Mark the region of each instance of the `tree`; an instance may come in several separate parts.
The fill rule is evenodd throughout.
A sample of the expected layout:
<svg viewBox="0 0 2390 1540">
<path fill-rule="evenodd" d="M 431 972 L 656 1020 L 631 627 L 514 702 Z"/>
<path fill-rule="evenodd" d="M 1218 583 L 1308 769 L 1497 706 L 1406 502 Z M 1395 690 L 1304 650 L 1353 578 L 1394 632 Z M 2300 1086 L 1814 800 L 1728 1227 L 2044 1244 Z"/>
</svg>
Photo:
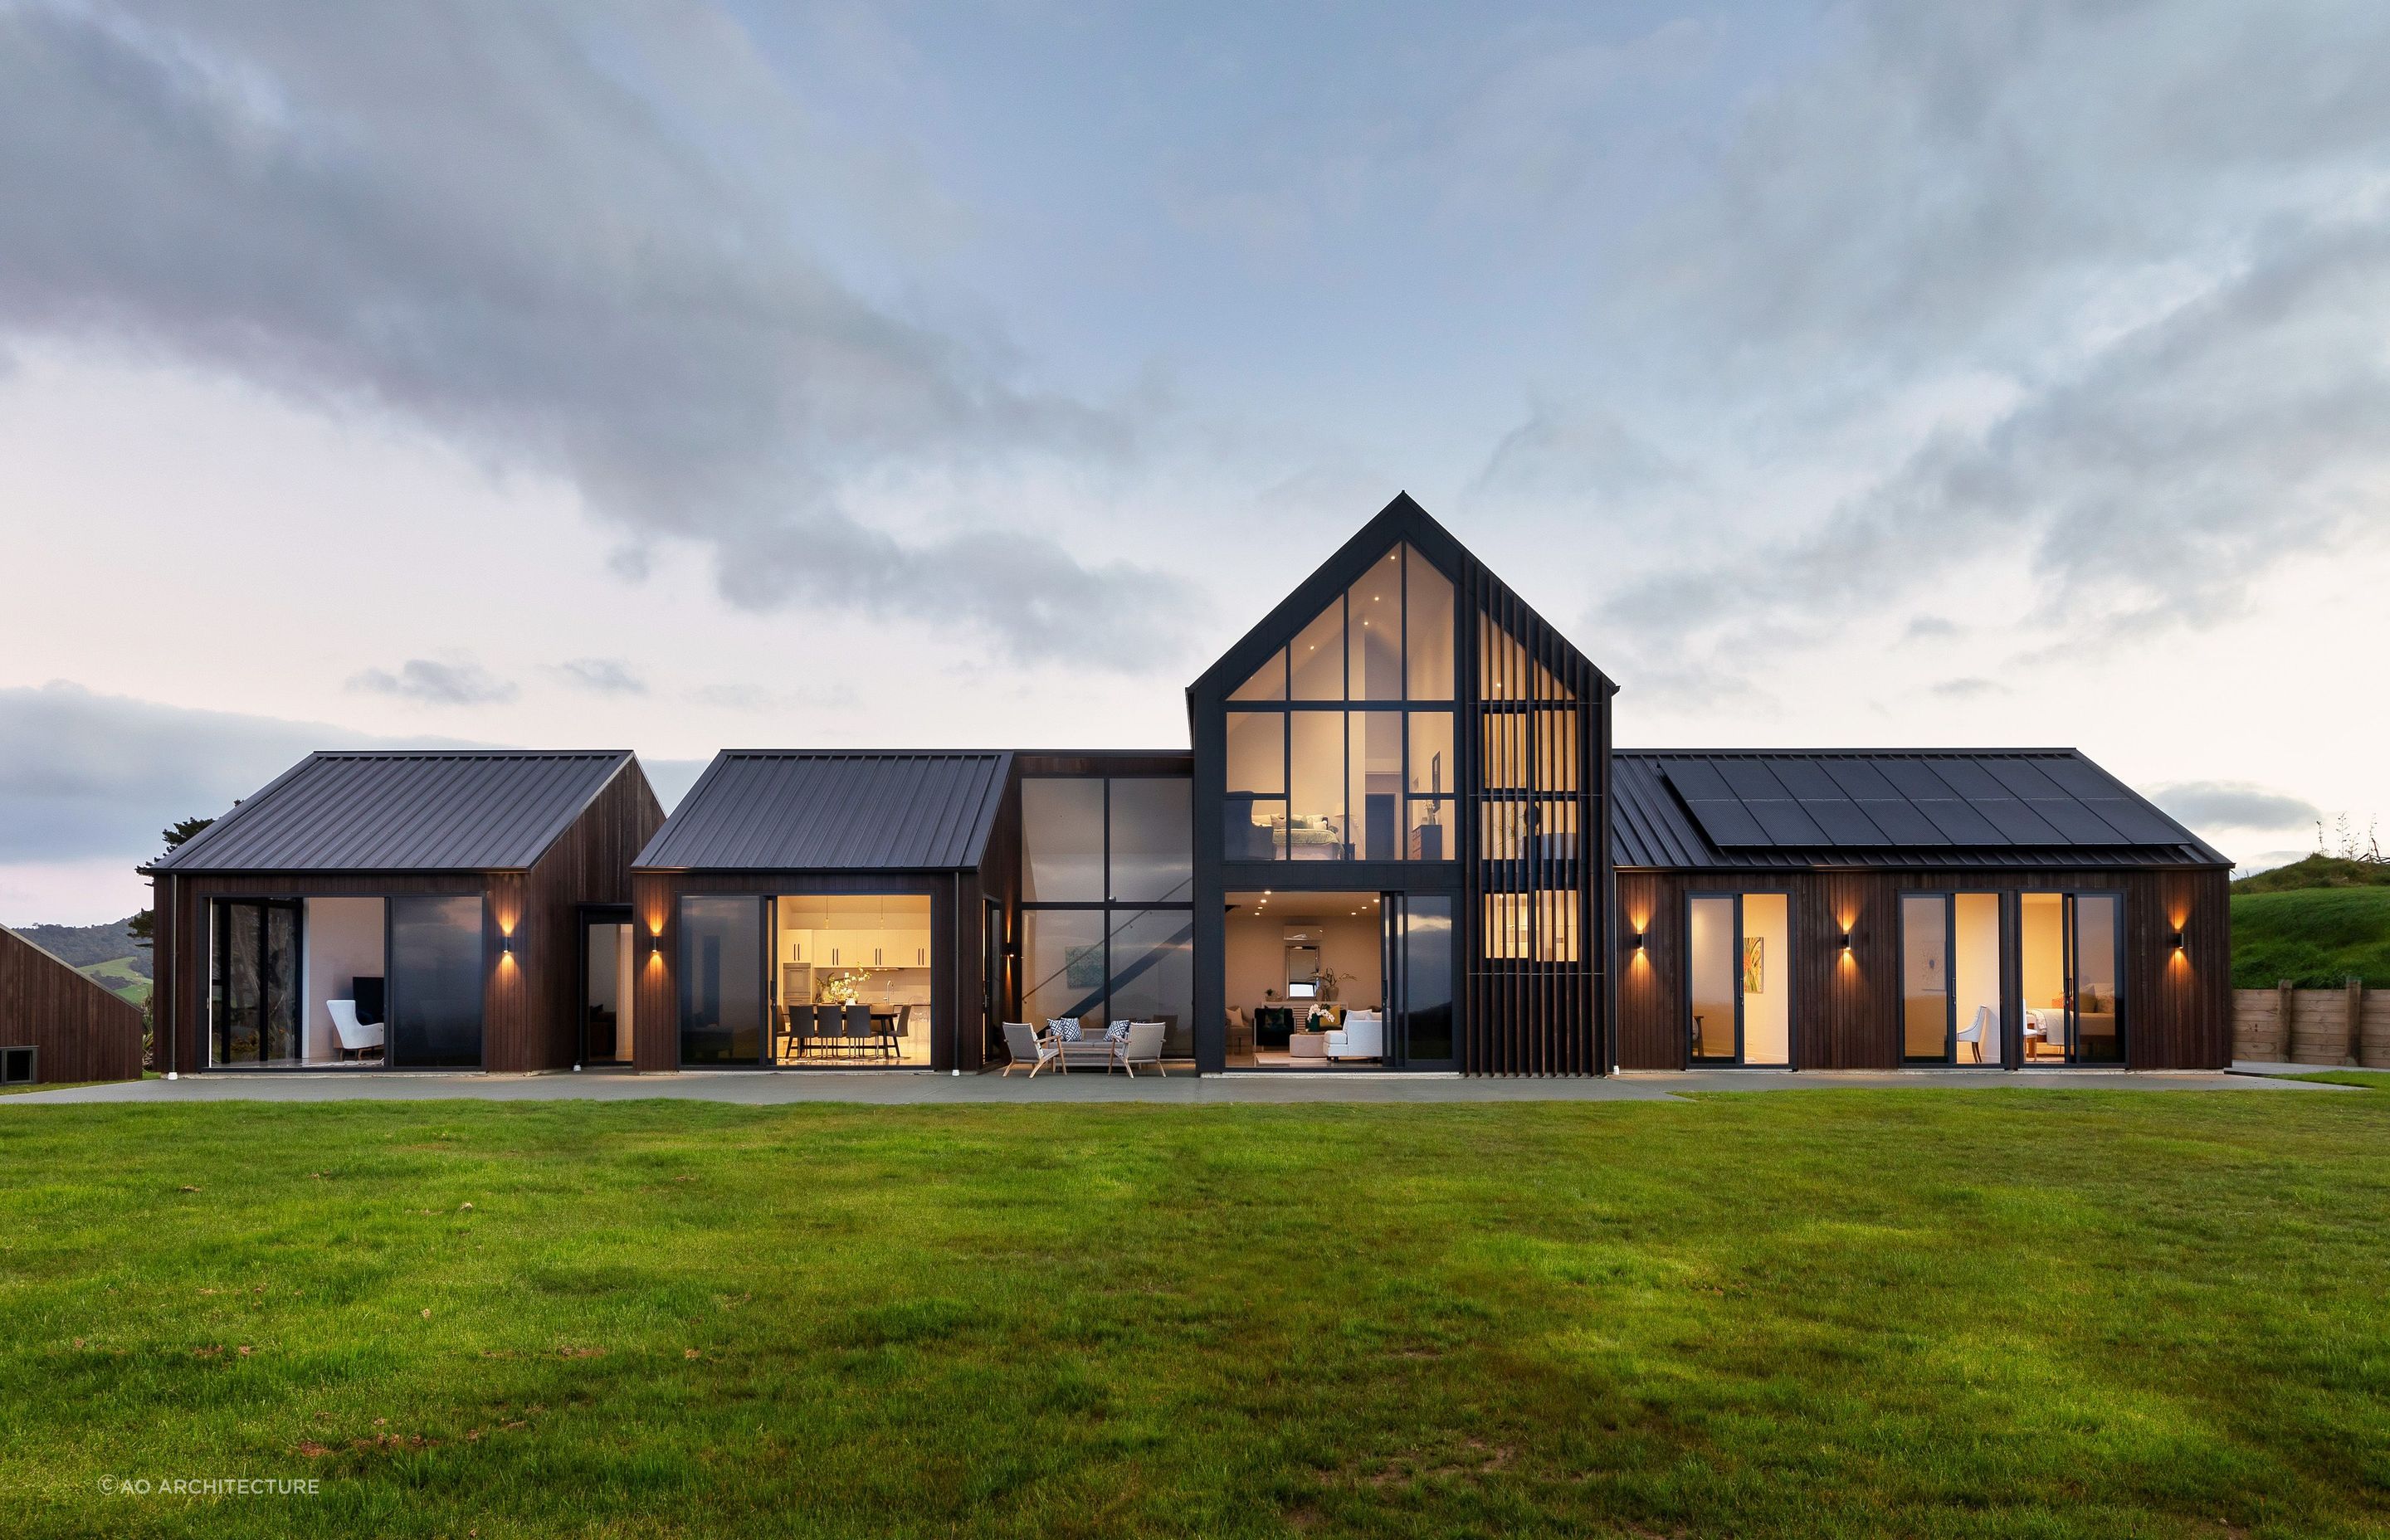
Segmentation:
<svg viewBox="0 0 2390 1540">
<path fill-rule="evenodd" d="M 161 832 L 166 852 L 170 853 L 213 823 L 212 818 L 185 818 Z M 146 948 L 154 947 L 154 907 L 148 907 L 135 914 L 127 924 L 135 943 Z"/>
</svg>

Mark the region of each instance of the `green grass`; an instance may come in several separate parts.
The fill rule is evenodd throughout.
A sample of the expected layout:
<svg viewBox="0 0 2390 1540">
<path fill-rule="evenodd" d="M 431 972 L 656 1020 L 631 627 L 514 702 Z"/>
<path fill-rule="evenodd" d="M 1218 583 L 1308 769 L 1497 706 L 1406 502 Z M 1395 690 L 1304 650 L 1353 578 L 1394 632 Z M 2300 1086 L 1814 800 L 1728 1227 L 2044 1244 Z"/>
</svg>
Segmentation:
<svg viewBox="0 0 2390 1540">
<path fill-rule="evenodd" d="M 2390 1091 L 2390 1072 L 2371 1072 L 2360 1070 L 2332 1070 L 2281 1077 L 2290 1079 Z"/>
<path fill-rule="evenodd" d="M 2390 886 L 2390 862 L 2364 861 L 2326 855 L 2319 852 L 2294 862 L 2232 881 L 2232 892 L 2265 892 L 2301 889 Z"/>
<path fill-rule="evenodd" d="M 2383 1534 L 2390 1508 L 2390 1100 L 2342 1094 L 1900 1090 L 1711 1097 L 1673 1103 L 1225 1109 L 1073 1106 L 880 1109 L 645 1103 L 6 1107 L 0 1128 L 0 1529 L 21 1534 L 833 1535 Z M 100 1496 L 105 1477 L 315 1476 L 314 1497 Z"/>
<path fill-rule="evenodd" d="M 2362 978 L 2369 987 L 2390 987 L 2390 888 L 2322 888 L 2275 892 L 2236 893 L 2230 899 L 2235 988 L 2270 988 L 2285 978 L 2305 988 L 2339 987 L 2350 974 Z"/>
<path fill-rule="evenodd" d="M 135 969 L 132 957 L 124 957 L 83 967 L 80 971 L 102 983 L 125 999 L 137 1006 L 148 1002 L 153 987 L 153 981 Z"/>
</svg>

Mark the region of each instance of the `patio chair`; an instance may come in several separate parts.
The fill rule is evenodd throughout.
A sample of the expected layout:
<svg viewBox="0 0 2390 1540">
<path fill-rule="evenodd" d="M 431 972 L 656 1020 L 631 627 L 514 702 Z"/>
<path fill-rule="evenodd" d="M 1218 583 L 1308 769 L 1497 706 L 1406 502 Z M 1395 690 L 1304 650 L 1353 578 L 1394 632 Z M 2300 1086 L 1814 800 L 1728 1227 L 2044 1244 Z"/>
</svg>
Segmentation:
<svg viewBox="0 0 2390 1540">
<path fill-rule="evenodd" d="M 341 1053 L 344 1056 L 353 1054 L 361 1059 L 367 1050 L 382 1050 L 385 1046 L 385 1029 L 381 1023 L 361 1024 L 357 1018 L 355 1001 L 347 999 L 328 1000 L 327 1008 L 334 1026 Z"/>
<path fill-rule="evenodd" d="M 1112 1062 L 1125 1071 L 1133 1080 L 1136 1067 L 1141 1063 L 1166 1077 L 1162 1061 L 1163 1044 L 1166 1029 L 1164 1023 L 1157 1020 L 1143 1020 L 1130 1022 L 1124 1036 L 1114 1042 Z"/>
<path fill-rule="evenodd" d="M 1050 1063 L 1059 1066 L 1060 1059 L 1060 1047 L 1039 1034 L 1032 1024 L 1022 1022 L 1007 1022 L 1002 1024 L 1004 1038 L 1010 1059 L 1003 1072 L 1006 1077 L 1024 1064 L 1029 1065 L 1031 1078 Z"/>
</svg>

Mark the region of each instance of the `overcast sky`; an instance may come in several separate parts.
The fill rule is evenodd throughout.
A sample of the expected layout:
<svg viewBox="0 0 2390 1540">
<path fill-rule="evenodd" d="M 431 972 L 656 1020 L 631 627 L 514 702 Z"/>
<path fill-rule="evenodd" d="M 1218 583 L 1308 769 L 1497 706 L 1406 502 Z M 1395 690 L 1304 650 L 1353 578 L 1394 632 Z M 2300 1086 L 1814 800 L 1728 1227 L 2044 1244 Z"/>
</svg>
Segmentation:
<svg viewBox="0 0 2390 1540">
<path fill-rule="evenodd" d="M 2378 0 L 1800 5 L 922 6 L 114 4 L 0 4 L 0 922 L 93 922 L 131 912 L 162 824 L 221 810 L 312 748 L 407 741 L 636 748 L 669 801 L 722 746 L 1182 746 L 1184 684 L 1392 494 L 1407 488 L 1621 682 L 1617 733 L 1626 745 L 2078 745 L 2243 861 L 2312 847 L 2315 818 L 2384 812 L 2390 610 L 2390 7 Z"/>
</svg>

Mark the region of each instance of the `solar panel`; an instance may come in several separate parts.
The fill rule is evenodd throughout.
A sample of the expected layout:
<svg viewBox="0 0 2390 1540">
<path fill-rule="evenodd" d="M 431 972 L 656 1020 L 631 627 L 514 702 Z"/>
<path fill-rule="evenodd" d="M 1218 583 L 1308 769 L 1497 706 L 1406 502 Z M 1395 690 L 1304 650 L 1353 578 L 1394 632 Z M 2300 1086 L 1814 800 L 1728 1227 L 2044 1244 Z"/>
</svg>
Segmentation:
<svg viewBox="0 0 2390 1540">
<path fill-rule="evenodd" d="M 1716 846 L 1765 849 L 1893 849 L 1906 847 L 2054 848 L 2183 843 L 2185 834 L 2114 779 L 2073 754 L 1886 753 L 1879 754 L 1754 755 L 1667 758 L 1658 766 L 1706 838 Z"/>
</svg>

